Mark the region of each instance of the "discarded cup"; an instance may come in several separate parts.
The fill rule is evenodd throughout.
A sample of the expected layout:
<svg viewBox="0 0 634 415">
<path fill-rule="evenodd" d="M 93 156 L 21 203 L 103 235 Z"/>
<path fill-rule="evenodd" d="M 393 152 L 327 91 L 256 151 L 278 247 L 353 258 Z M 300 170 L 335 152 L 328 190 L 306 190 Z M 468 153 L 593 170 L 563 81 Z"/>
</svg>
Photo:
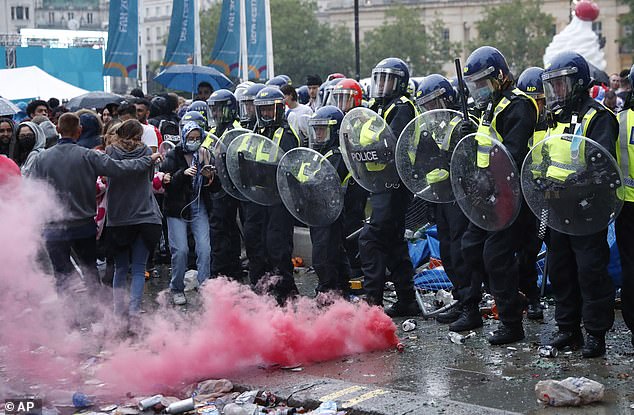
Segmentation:
<svg viewBox="0 0 634 415">
<path fill-rule="evenodd" d="M 475 336 L 475 332 L 470 332 L 470 333 L 466 335 L 462 335 L 458 333 L 454 332 L 449 332 L 448 336 L 451 342 L 455 344 L 464 344 L 466 340 L 470 338 Z"/>
<path fill-rule="evenodd" d="M 396 346 L 396 348 L 399 352 L 403 352 L 405 348 L 404 344 L 400 343 L 399 342 Z"/>
<path fill-rule="evenodd" d="M 544 346 L 539 346 L 538 351 L 540 357 L 551 358 L 556 358 L 558 354 L 558 350 L 553 346 L 548 345 Z"/>
<path fill-rule="evenodd" d="M 405 320 L 402 324 L 402 328 L 404 332 L 407 332 L 415 330 L 417 326 L 416 320 L 412 319 L 407 319 L 409 320 Z"/>
<path fill-rule="evenodd" d="M 91 397 L 81 392 L 75 392 L 72 397 L 72 402 L 74 407 L 79 408 L 83 408 L 88 407 L 93 405 L 93 397 Z"/>
<path fill-rule="evenodd" d="M 151 408 L 160 403 L 163 398 L 163 396 L 164 395 L 158 394 L 151 397 L 146 398 L 142 400 L 138 403 L 138 408 L 142 411 Z"/>
<path fill-rule="evenodd" d="M 189 398 L 184 400 L 178 401 L 171 404 L 166 408 L 165 412 L 169 414 L 176 414 L 185 412 L 193 410 L 195 407 L 194 398 Z"/>
</svg>

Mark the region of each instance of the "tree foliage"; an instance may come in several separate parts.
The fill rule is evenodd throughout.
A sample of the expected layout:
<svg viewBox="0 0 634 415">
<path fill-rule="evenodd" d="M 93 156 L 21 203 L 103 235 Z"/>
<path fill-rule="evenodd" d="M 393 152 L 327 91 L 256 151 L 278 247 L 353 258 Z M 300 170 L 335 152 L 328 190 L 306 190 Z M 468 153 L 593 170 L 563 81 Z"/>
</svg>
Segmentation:
<svg viewBox="0 0 634 415">
<path fill-rule="evenodd" d="M 634 51 L 634 0 L 620 0 L 621 3 L 629 6 L 629 12 L 619 16 L 618 21 L 621 25 L 623 27 L 628 29 L 623 37 L 618 39 L 619 44 L 624 52 L 630 52 Z"/>
<path fill-rule="evenodd" d="M 534 66 L 543 66 L 543 57 L 546 48 L 551 41 L 554 34 L 555 17 L 541 11 L 543 0 L 512 0 L 499 5 L 487 8 L 483 19 L 476 23 L 479 36 L 475 41 L 469 43 L 470 51 L 480 46 L 487 45 L 495 47 L 503 53 L 512 71 L 517 74 L 527 67 Z"/>
<path fill-rule="evenodd" d="M 423 26 L 416 13 L 412 13 L 412 9 L 402 6 L 398 6 L 386 11 L 387 20 L 380 26 L 366 33 L 363 42 L 362 52 L 361 77 L 369 76 L 372 68 L 382 59 L 388 57 L 398 57 L 409 63 L 411 76 L 420 76 L 440 72 L 443 64 L 450 61 L 459 54 L 461 48 L 459 43 L 444 40 L 443 33 L 446 29 L 444 23 L 438 19 L 434 20 L 428 27 Z"/>
<path fill-rule="evenodd" d="M 289 75 L 296 86 L 302 84 L 307 74 L 320 74 L 323 78 L 330 72 L 341 72 L 345 74 L 352 74 L 354 58 L 354 51 L 350 33 L 348 29 L 342 26 L 335 27 L 319 22 L 316 17 L 316 3 L 311 0 L 271 0 L 270 4 L 275 73 Z M 209 57 L 213 48 L 217 34 L 222 6 L 222 1 L 214 4 L 209 8 L 201 13 L 201 37 L 203 60 Z"/>
</svg>

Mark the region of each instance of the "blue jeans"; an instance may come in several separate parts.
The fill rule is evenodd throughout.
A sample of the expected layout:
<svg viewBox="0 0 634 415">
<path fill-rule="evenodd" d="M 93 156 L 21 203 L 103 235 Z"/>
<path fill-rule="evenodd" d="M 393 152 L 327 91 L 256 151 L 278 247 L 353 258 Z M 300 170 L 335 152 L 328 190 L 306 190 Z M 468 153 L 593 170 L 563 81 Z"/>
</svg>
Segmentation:
<svg viewBox="0 0 634 415">
<path fill-rule="evenodd" d="M 211 269 L 211 240 L 210 235 L 209 220 L 204 202 L 198 203 L 194 202 L 190 207 L 191 219 L 187 221 L 181 218 L 167 216 L 169 247 L 170 245 L 172 273 L 170 284 L 170 289 L 174 292 L 184 292 L 184 275 L 187 269 L 188 255 L 188 249 L 187 228 L 190 224 L 195 243 L 196 260 L 198 273 L 198 282 L 202 283 L 210 277 Z"/>
<path fill-rule="evenodd" d="M 129 315 L 139 315 L 144 288 L 145 278 L 145 266 L 149 255 L 149 251 L 142 239 L 140 235 L 137 238 L 128 250 L 121 251 L 115 255 L 115 270 L 113 284 L 114 312 L 118 315 L 125 315 L 125 290 L 127 282 L 127 277 L 128 269 L 131 268 L 131 273 L 132 277 L 131 282 L 129 310 Z"/>
</svg>

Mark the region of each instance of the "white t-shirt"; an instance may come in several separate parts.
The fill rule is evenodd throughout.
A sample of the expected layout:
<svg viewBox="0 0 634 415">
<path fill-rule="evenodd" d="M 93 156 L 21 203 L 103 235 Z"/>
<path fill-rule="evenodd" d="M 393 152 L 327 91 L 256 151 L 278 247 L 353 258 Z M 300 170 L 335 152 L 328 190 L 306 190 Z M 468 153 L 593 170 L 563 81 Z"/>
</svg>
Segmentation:
<svg viewBox="0 0 634 415">
<path fill-rule="evenodd" d="M 144 131 L 142 137 L 142 142 L 148 146 L 149 147 L 154 147 L 154 148 L 158 147 L 158 138 L 155 131 L 154 127 L 151 125 L 146 124 L 142 124 Z"/>
</svg>

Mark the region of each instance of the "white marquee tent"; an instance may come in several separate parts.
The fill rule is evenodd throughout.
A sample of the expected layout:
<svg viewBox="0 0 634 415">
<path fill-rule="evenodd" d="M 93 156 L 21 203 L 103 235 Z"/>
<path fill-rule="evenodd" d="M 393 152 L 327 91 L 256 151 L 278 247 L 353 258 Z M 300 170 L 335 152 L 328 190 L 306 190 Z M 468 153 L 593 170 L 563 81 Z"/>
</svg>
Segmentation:
<svg viewBox="0 0 634 415">
<path fill-rule="evenodd" d="M 52 97 L 62 100 L 69 99 L 87 92 L 86 90 L 79 88 L 54 77 L 38 67 L 33 66 L 18 68 L 0 70 L 0 96 L 10 100 L 33 99 L 40 99 L 47 100 Z"/>
</svg>

